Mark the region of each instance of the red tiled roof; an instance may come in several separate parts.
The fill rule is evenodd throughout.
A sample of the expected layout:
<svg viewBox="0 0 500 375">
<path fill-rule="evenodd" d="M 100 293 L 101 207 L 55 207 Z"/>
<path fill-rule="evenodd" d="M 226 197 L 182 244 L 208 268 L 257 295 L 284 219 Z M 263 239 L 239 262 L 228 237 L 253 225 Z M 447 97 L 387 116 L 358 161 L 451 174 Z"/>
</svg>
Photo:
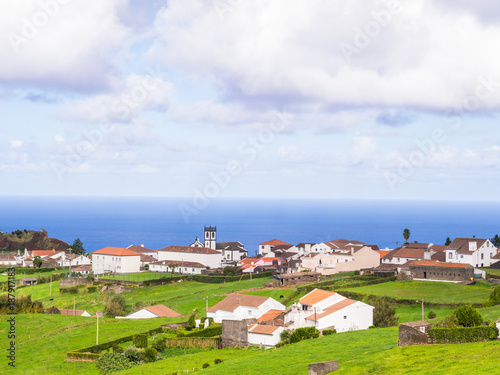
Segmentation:
<svg viewBox="0 0 500 375">
<path fill-rule="evenodd" d="M 272 246 L 281 245 L 291 245 L 289 244 L 284 242 L 276 239 L 272 239 L 274 240 L 267 241 L 259 244 L 260 245 L 274 245 Z"/>
<path fill-rule="evenodd" d="M 425 249 L 400 248 L 396 248 L 383 257 L 385 259 L 400 258 L 404 258 L 423 259 L 424 255 Z"/>
<path fill-rule="evenodd" d="M 180 316 L 180 314 L 169 308 L 163 305 L 159 304 L 153 306 L 145 307 L 145 309 L 159 317 L 176 317 Z"/>
<path fill-rule="evenodd" d="M 263 334 L 268 335 L 272 335 L 278 328 L 279 330 L 279 326 L 262 325 L 258 324 L 254 324 L 249 327 L 248 330 L 249 333 Z"/>
<path fill-rule="evenodd" d="M 169 246 L 158 250 L 158 252 L 162 251 L 171 252 L 190 253 L 211 254 L 221 254 L 221 252 L 205 247 L 196 247 L 184 246 L 180 246 L 172 245 L 174 246 Z"/>
<path fill-rule="evenodd" d="M 476 244 L 476 248 L 478 249 L 482 246 L 483 246 L 487 239 L 469 238 L 455 238 L 450 245 L 448 245 L 447 249 L 454 250 L 456 250 L 458 254 L 459 253 L 465 254 L 469 254 L 473 252 L 469 250 L 469 243 L 471 242 L 475 242 Z"/>
<path fill-rule="evenodd" d="M 137 256 L 141 255 L 129 249 L 118 247 L 106 247 L 104 248 L 93 252 L 93 254 L 111 255 L 120 256 Z"/>
<path fill-rule="evenodd" d="M 273 320 L 280 315 L 284 311 L 271 309 L 263 315 L 257 319 L 257 322 L 260 323 L 264 321 L 271 321 Z"/>
<path fill-rule="evenodd" d="M 351 305 L 357 302 L 359 302 L 358 301 L 345 298 L 345 299 L 339 302 L 324 309 L 322 313 L 318 314 L 313 314 L 307 317 L 306 318 L 306 319 L 316 321 L 335 312 Z"/>
<path fill-rule="evenodd" d="M 382 258 L 389 253 L 390 253 L 390 250 L 378 250 L 377 252 L 379 253 L 380 257 L 381 258 Z"/>
<path fill-rule="evenodd" d="M 141 253 L 140 256 L 140 261 L 143 262 L 153 262 L 157 261 L 157 259 L 151 256 Z"/>
<path fill-rule="evenodd" d="M 128 249 L 138 253 L 157 253 L 157 250 L 154 250 L 146 248 L 142 246 L 136 245 L 131 245 L 127 247 Z"/>
<path fill-rule="evenodd" d="M 315 289 L 300 299 L 299 302 L 304 305 L 313 305 L 327 298 L 336 294 L 335 292 L 332 292 L 319 289 Z"/>
<path fill-rule="evenodd" d="M 450 268 L 462 268 L 473 267 L 468 264 L 442 262 L 438 262 L 430 260 L 421 260 L 417 261 L 413 261 L 408 265 L 421 266 L 441 267 Z"/>
<path fill-rule="evenodd" d="M 220 310 L 229 311 L 234 311 L 240 306 L 254 307 L 258 307 L 268 300 L 270 297 L 259 296 L 239 294 L 233 293 L 234 294 L 229 294 L 226 298 L 215 305 L 210 307 L 208 311 L 214 313 Z"/>
<path fill-rule="evenodd" d="M 84 310 L 81 310 L 65 309 L 59 309 L 61 315 L 69 315 L 80 316 L 87 311 Z"/>
</svg>

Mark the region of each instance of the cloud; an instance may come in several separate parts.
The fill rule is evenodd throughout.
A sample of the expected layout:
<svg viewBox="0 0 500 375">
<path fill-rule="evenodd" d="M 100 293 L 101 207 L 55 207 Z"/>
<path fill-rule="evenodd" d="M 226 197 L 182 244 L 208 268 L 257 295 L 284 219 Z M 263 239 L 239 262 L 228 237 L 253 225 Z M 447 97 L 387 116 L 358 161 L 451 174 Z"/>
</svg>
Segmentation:
<svg viewBox="0 0 500 375">
<path fill-rule="evenodd" d="M 403 110 L 385 110 L 379 114 L 376 118 L 377 123 L 395 127 L 409 124 L 415 121 L 418 116 L 415 113 Z"/>
</svg>

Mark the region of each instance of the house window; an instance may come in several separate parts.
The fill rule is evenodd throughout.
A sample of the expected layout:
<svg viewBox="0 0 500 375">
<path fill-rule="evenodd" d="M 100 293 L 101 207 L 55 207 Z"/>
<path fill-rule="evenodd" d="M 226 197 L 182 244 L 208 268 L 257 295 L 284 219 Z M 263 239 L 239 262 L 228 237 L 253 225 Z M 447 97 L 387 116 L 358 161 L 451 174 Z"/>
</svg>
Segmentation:
<svg viewBox="0 0 500 375">
<path fill-rule="evenodd" d="M 184 268 L 184 271 L 187 271 L 187 268 Z"/>
<path fill-rule="evenodd" d="M 448 258 L 451 259 L 452 259 L 453 256 L 451 252 L 450 251 Z"/>
<path fill-rule="evenodd" d="M 345 316 L 342 318 L 347 319 L 347 316 L 343 315 Z"/>
<path fill-rule="evenodd" d="M 302 305 L 302 310 L 308 310 L 308 306 L 306 305 Z"/>
<path fill-rule="evenodd" d="M 465 256 L 461 255 L 461 259 L 463 259 L 463 257 Z"/>
<path fill-rule="evenodd" d="M 420 331 L 424 333 L 425 333 L 425 327 L 420 327 Z"/>
<path fill-rule="evenodd" d="M 192 268 L 192 272 L 196 271 L 195 270 L 195 268 Z"/>
<path fill-rule="evenodd" d="M 248 315 L 251 316 L 252 315 L 252 311 L 250 310 L 248 310 Z"/>
<path fill-rule="evenodd" d="M 484 253 L 481 253 L 481 260 L 484 260 Z"/>
</svg>

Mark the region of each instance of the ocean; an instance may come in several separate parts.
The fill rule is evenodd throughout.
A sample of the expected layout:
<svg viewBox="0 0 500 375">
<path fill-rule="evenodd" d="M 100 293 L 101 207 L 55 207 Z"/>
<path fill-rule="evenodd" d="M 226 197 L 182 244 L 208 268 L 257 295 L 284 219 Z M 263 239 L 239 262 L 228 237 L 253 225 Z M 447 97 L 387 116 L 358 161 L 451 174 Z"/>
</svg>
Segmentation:
<svg viewBox="0 0 500 375">
<path fill-rule="evenodd" d="M 107 246 L 127 247 L 132 244 L 143 245 L 152 250 L 171 245 L 189 245 L 198 237 L 203 241 L 204 226 L 217 226 L 217 242 L 241 241 L 251 256 L 257 252 L 258 244 L 275 238 L 293 244 L 304 242 L 316 243 L 342 238 L 362 241 L 368 244 L 375 244 L 382 248 L 394 248 L 404 242 L 403 230 L 408 227 L 411 232 L 410 241 L 444 244 L 446 238 L 465 237 L 490 238 L 500 233 L 499 203 L 475 202 L 387 201 L 363 200 L 219 199 L 210 201 L 206 208 L 198 209 L 193 207 L 191 199 L 177 198 L 69 197 L 4 197 L 0 198 L 0 231 L 9 232 L 19 229 L 38 230 L 42 228 L 48 231 L 49 237 L 57 238 L 71 244 L 77 237 L 81 239 L 88 253 Z"/>
</svg>

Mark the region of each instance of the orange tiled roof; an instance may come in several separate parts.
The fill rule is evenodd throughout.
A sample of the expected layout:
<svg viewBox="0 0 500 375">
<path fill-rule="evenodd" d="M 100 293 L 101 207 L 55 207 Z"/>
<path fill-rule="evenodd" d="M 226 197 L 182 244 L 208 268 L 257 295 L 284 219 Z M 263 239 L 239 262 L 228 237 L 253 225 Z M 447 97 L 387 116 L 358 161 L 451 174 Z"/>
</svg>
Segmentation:
<svg viewBox="0 0 500 375">
<path fill-rule="evenodd" d="M 286 243 L 282 241 L 275 239 L 268 241 L 258 244 L 261 245 L 274 245 L 272 246 L 281 245 L 292 245 L 287 243 Z"/>
<path fill-rule="evenodd" d="M 198 247 L 182 246 L 178 246 L 174 245 L 172 246 L 165 247 L 163 248 L 158 250 L 158 252 L 160 251 L 173 252 L 190 253 L 211 254 L 221 254 L 221 252 L 205 247 Z"/>
<path fill-rule="evenodd" d="M 272 310 L 270 310 L 257 319 L 257 322 L 260 323 L 264 321 L 271 321 L 273 320 L 280 315 L 284 311 L 271 309 Z"/>
<path fill-rule="evenodd" d="M 94 254 L 111 255 L 120 256 L 137 256 L 141 255 L 129 249 L 118 247 L 106 247 L 104 248 L 96 251 L 92 253 Z"/>
<path fill-rule="evenodd" d="M 56 253 L 55 249 L 51 249 L 53 250 L 33 250 L 32 253 L 32 257 L 39 256 L 41 257 L 46 256 L 54 255 Z"/>
<path fill-rule="evenodd" d="M 150 307 L 145 307 L 145 309 L 159 317 L 176 317 L 180 316 L 180 314 L 169 308 L 163 305 L 159 304 L 160 305 L 148 306 Z"/>
<path fill-rule="evenodd" d="M 262 325 L 258 324 L 254 324 L 249 327 L 248 332 L 251 333 L 263 334 L 268 335 L 272 335 L 278 328 L 279 330 L 279 326 Z"/>
<path fill-rule="evenodd" d="M 69 315 L 80 316 L 87 311 L 84 310 L 81 310 L 65 309 L 59 309 L 61 315 Z"/>
<path fill-rule="evenodd" d="M 232 293 L 227 296 L 226 298 L 215 305 L 210 307 L 208 311 L 214 313 L 220 310 L 228 311 L 232 311 L 236 310 L 239 306 L 256 307 L 261 305 L 271 297 L 248 295 Z"/>
<path fill-rule="evenodd" d="M 355 303 L 359 301 L 357 301 L 346 298 L 345 299 L 335 304 L 330 306 L 323 310 L 323 312 L 319 314 L 313 314 L 307 317 L 306 318 L 306 319 L 315 321 L 314 320 L 316 319 L 316 321 L 337 311 L 338 311 Z"/>
<path fill-rule="evenodd" d="M 380 257 L 381 258 L 382 258 L 389 253 L 390 253 L 390 250 L 378 250 L 377 252 L 379 253 Z"/>
<path fill-rule="evenodd" d="M 327 298 L 336 294 L 335 292 L 331 292 L 319 289 L 315 289 L 309 293 L 305 296 L 298 301 L 302 304 L 307 305 L 313 305 Z"/>
</svg>

